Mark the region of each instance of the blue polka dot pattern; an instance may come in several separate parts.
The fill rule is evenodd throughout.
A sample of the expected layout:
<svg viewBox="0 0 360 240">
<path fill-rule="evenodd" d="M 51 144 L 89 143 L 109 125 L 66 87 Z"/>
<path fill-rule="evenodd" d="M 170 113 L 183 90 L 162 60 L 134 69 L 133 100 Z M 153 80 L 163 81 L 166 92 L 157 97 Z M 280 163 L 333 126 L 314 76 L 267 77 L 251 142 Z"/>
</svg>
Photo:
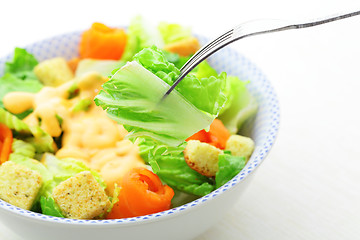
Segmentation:
<svg viewBox="0 0 360 240">
<path fill-rule="evenodd" d="M 249 80 L 248 89 L 258 101 L 259 107 L 255 120 L 252 133 L 252 137 L 255 141 L 255 149 L 250 159 L 245 167 L 240 173 L 227 183 L 218 189 L 207 195 L 184 205 L 162 212 L 139 217 L 123 219 L 109 220 L 82 220 L 59 218 L 36 213 L 18 208 L 0 199 L 0 207 L 8 211 L 14 212 L 18 214 L 36 219 L 57 222 L 76 224 L 108 224 L 147 221 L 152 219 L 174 214 L 190 209 L 212 199 L 238 184 L 239 184 L 252 172 L 259 166 L 266 156 L 274 143 L 279 126 L 279 105 L 275 91 L 263 73 L 252 63 L 246 58 L 229 47 L 227 47 L 216 53 L 208 59 L 210 64 L 219 72 L 223 71 L 230 75 L 234 75 L 243 80 Z M 77 51 L 81 32 L 74 32 L 50 38 L 30 45 L 25 48 L 34 55 L 40 61 L 50 58 L 61 56 L 67 59 L 77 56 Z M 0 59 L 0 76 L 3 75 L 5 62 L 11 60 L 12 56 L 11 54 Z M 198 36 L 201 43 L 208 42 L 206 38 Z"/>
</svg>

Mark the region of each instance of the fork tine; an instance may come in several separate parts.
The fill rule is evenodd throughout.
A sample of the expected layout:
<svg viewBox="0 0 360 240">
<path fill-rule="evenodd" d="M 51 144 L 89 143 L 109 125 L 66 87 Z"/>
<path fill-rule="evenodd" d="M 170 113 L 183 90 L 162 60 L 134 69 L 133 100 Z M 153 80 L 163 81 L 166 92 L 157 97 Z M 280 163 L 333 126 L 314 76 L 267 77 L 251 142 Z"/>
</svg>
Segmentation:
<svg viewBox="0 0 360 240">
<path fill-rule="evenodd" d="M 190 63 L 192 64 L 187 64 L 186 68 L 183 69 L 179 77 L 179 79 L 181 75 L 185 75 L 189 73 L 192 70 L 201 62 L 211 55 L 216 52 L 230 43 L 234 41 L 234 39 L 230 37 L 222 41 L 215 45 L 215 44 L 213 45 L 205 51 L 204 51 L 200 54 L 196 54 L 196 56 L 192 62 Z M 179 82 L 181 80 L 180 78 Z"/>
<path fill-rule="evenodd" d="M 226 35 L 224 35 L 217 39 L 213 41 L 206 45 L 194 55 L 184 64 L 180 70 L 180 72 L 184 72 L 188 70 L 189 68 L 193 69 L 195 67 L 192 67 L 193 63 L 196 63 L 200 57 L 213 49 L 217 46 L 222 44 L 228 40 L 231 39 L 232 36 L 232 32 L 228 31 L 230 32 Z"/>
<path fill-rule="evenodd" d="M 241 25 L 225 33 L 211 42 L 206 45 L 193 55 L 184 65 L 180 70 L 180 74 L 175 82 L 164 95 L 162 99 L 164 99 L 191 70 L 208 57 L 222 48 L 233 42 L 246 37 L 258 35 L 268 33 L 278 32 L 286 30 L 294 29 L 298 29 L 310 27 L 355 16 L 360 15 L 360 10 L 352 12 L 345 14 L 336 14 L 338 15 L 313 20 L 298 24 L 290 23 L 285 21 L 273 20 L 267 20 L 265 26 L 263 21 L 261 25 L 251 25 L 251 23 L 257 23 L 255 22 L 248 22 Z"/>
<path fill-rule="evenodd" d="M 184 64 L 180 70 L 182 72 L 185 67 L 186 69 L 187 65 L 191 64 L 198 55 L 203 53 L 204 51 L 208 51 L 208 48 L 215 44 L 218 44 L 218 42 L 223 40 L 225 38 L 229 38 L 232 34 L 234 30 L 235 29 L 232 29 L 227 32 L 223 34 L 217 38 L 210 42 L 204 46 L 199 50 Z"/>
<path fill-rule="evenodd" d="M 192 64 L 187 64 L 186 68 L 182 69 L 177 79 L 174 83 L 163 96 L 163 99 L 174 89 L 187 74 L 201 62 L 209 56 L 220 49 L 224 47 L 235 40 L 231 37 L 222 40 L 222 41 L 212 45 L 207 51 L 202 51 L 202 53 L 200 54 L 196 54 L 196 58 L 190 63 Z"/>
</svg>

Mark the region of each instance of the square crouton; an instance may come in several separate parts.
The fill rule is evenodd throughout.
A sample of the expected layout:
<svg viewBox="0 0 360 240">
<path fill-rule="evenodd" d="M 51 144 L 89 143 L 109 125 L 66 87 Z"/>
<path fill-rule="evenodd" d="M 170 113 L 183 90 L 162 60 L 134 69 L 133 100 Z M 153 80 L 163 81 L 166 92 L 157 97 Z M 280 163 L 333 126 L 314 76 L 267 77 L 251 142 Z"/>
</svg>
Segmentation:
<svg viewBox="0 0 360 240">
<path fill-rule="evenodd" d="M 197 140 L 189 140 L 184 151 L 184 157 L 186 162 L 189 166 L 191 168 L 203 175 L 209 177 L 214 177 L 218 169 L 218 156 L 223 151 L 209 144 L 201 142 Z"/>
<path fill-rule="evenodd" d="M 0 165 L 0 198 L 9 203 L 15 206 L 28 210 L 30 210 L 39 191 L 41 187 L 42 183 L 42 178 L 39 173 L 19 164 L 15 163 L 11 161 L 8 161 Z"/>
<path fill-rule="evenodd" d="M 227 140 L 225 150 L 229 150 L 233 156 L 242 156 L 246 158 L 247 161 L 250 157 L 254 149 L 255 145 L 254 141 L 250 138 L 243 136 L 237 135 L 233 135 Z"/>
<path fill-rule="evenodd" d="M 80 219 L 93 219 L 106 212 L 110 205 L 110 202 L 104 190 L 89 171 L 86 171 L 79 173 L 72 177 L 59 184 L 53 191 L 53 196 L 56 202 L 64 215 L 69 218 Z"/>
<path fill-rule="evenodd" d="M 35 65 L 34 72 L 41 82 L 48 86 L 56 87 L 68 81 L 73 79 L 74 77 L 73 73 L 71 69 L 64 58 L 59 57 L 55 58 L 54 58 L 43 61 L 36 66 Z"/>
</svg>

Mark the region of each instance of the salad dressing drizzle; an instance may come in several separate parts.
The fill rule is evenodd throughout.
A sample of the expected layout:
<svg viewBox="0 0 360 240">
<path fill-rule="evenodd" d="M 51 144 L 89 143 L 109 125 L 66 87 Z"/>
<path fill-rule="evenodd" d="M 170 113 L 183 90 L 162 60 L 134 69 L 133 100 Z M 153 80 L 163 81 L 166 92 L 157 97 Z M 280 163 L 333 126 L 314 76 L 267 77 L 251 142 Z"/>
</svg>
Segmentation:
<svg viewBox="0 0 360 240">
<path fill-rule="evenodd" d="M 102 109 L 94 104 L 92 100 L 99 92 L 103 83 L 108 79 L 94 72 L 94 73 L 85 74 L 81 77 L 65 83 L 57 87 L 44 87 L 36 94 L 24 92 L 10 92 L 2 99 L 7 110 L 13 113 L 20 113 L 33 108 L 33 112 L 27 116 L 23 121 L 30 125 L 38 125 L 45 131 L 54 137 L 58 137 L 62 134 L 62 146 L 56 153 L 57 158 L 74 158 L 82 160 L 91 168 L 98 171 L 102 176 L 107 185 L 107 192 L 111 195 L 114 189 L 114 184 L 120 185 L 122 177 L 129 170 L 136 167 L 145 167 L 145 164 L 139 155 L 138 147 L 124 138 L 127 133 L 123 126 L 110 119 Z M 80 111 L 74 111 L 76 105 L 83 99 L 91 99 L 91 104 L 87 108 Z M 70 94 L 69 89 L 76 84 L 78 91 L 77 96 L 70 98 Z"/>
</svg>

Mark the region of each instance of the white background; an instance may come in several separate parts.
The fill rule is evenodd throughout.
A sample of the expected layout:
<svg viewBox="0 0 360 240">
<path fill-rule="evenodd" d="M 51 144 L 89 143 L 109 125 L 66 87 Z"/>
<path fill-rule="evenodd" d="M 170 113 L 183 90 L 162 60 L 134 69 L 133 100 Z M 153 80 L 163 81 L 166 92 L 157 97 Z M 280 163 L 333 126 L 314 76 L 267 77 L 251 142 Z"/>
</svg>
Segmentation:
<svg viewBox="0 0 360 240">
<path fill-rule="evenodd" d="M 268 157 L 259 168 L 251 185 L 238 201 L 233 210 L 229 212 L 210 230 L 197 238 L 197 240 L 234 239 L 275 240 L 292 239 L 343 239 L 360 239 L 360 114 L 360 16 L 310 29 L 296 30 L 244 39 L 230 46 L 256 63 L 275 86 L 281 105 L 281 126 L 277 141 Z M 298 20 L 323 16 L 341 11 L 360 10 L 360 1 L 306 0 L 298 1 L 280 0 L 206 1 L 103 1 L 9 1 L 1 0 L 0 5 L 0 57 L 10 53 L 15 46 L 23 46 L 41 39 L 65 32 L 89 28 L 92 22 L 97 21 L 110 25 L 127 25 L 131 18 L 139 14 L 154 22 L 165 21 L 191 26 L 194 32 L 210 37 L 214 37 L 234 26 L 245 21 L 262 18 L 274 18 Z M 14 234 L 0 224 L 0 240 L 20 240 Z M 20 225 L 16 231 L 21 231 Z"/>
</svg>

